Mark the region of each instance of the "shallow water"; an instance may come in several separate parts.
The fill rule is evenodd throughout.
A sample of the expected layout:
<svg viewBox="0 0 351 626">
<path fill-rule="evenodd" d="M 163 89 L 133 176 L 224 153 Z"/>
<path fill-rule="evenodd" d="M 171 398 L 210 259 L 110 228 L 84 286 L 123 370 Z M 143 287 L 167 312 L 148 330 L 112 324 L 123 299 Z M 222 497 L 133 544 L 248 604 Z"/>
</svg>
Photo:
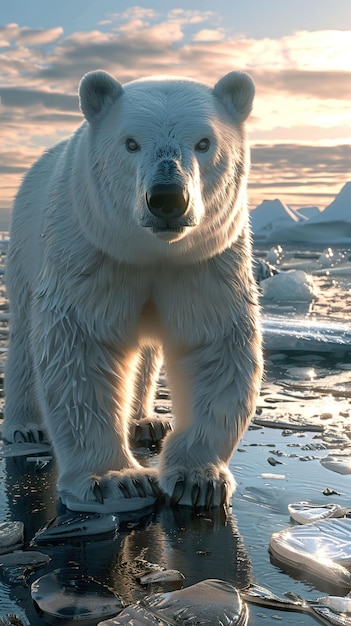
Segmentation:
<svg viewBox="0 0 351 626">
<path fill-rule="evenodd" d="M 148 594 L 165 589 L 161 584 L 143 588 L 136 579 L 136 558 L 141 557 L 152 563 L 183 572 L 187 586 L 207 578 L 221 578 L 242 589 L 253 583 L 267 588 L 280 596 L 286 591 L 297 593 L 309 601 L 327 593 L 343 595 L 351 590 L 336 588 L 313 578 L 302 571 L 283 570 L 269 558 L 268 547 L 272 533 L 288 527 L 290 522 L 287 504 L 304 500 L 322 504 L 333 502 L 351 508 L 351 474 L 342 475 L 324 467 L 319 460 L 331 453 L 349 454 L 351 445 L 351 346 L 349 351 L 335 353 L 291 352 L 270 353 L 266 355 L 266 374 L 258 407 L 257 424 L 253 423 L 243 438 L 230 463 L 238 484 L 228 515 L 216 510 L 209 513 L 193 513 L 183 508 L 172 509 L 160 506 L 121 523 L 118 533 L 113 537 L 96 538 L 92 541 L 75 540 L 65 545 L 36 548 L 52 557 L 49 564 L 28 576 L 25 584 L 11 584 L 0 578 L 0 619 L 10 612 L 22 617 L 23 623 L 38 626 L 49 623 L 70 624 L 67 619 L 51 620 L 38 614 L 30 597 L 30 583 L 39 577 L 56 569 L 78 566 L 81 572 L 109 586 L 128 604 Z M 22 458 L 0 459 L 0 522 L 22 520 L 25 524 L 25 544 L 29 544 L 34 535 L 57 511 L 54 460 L 44 467 Z M 318 275 L 314 280 L 318 290 L 318 299 L 303 313 L 309 317 L 348 322 L 351 303 L 351 276 L 337 279 Z M 288 624 L 310 625 L 317 623 L 310 617 L 294 613 L 286 613 L 250 605 L 250 625 L 276 625 L 278 620 Z M 0 286 L 0 373 L 6 356 L 7 322 L 7 303 L 4 289 Z M 294 306 L 282 304 L 264 308 L 275 314 L 294 315 Z M 322 493 L 327 488 L 337 493 L 327 496 Z M 81 624 L 98 623 L 79 620 Z"/>
</svg>

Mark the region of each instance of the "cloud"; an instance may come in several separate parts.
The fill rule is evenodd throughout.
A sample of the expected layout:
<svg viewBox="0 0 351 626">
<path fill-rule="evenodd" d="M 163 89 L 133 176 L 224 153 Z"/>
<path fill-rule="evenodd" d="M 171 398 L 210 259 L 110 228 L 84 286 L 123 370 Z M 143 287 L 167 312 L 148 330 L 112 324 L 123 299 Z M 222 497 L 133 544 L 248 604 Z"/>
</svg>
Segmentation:
<svg viewBox="0 0 351 626">
<path fill-rule="evenodd" d="M 22 162 L 22 164 L 18 166 L 12 165 L 0 164 L 0 174 L 23 174 L 25 173 L 27 168 L 26 168 L 24 164 Z"/>
<path fill-rule="evenodd" d="M 12 23 L 0 28 L 0 47 L 5 47 L 10 46 L 14 41 L 16 45 L 33 46 L 39 46 L 51 44 L 57 41 L 63 34 L 63 27 L 57 27 L 49 29 L 34 29 L 27 27 L 20 27 L 18 24 Z"/>
<path fill-rule="evenodd" d="M 91 69 L 104 68 L 123 82 L 151 74 L 181 74 L 213 84 L 224 74 L 234 69 L 246 70 L 255 79 L 257 93 L 249 126 L 250 140 L 254 144 L 251 189 L 257 201 L 260 193 L 274 193 L 274 189 L 284 190 L 292 197 L 293 192 L 305 194 L 301 189 L 314 188 L 323 183 L 326 194 L 331 193 L 338 180 L 350 174 L 345 171 L 350 160 L 346 143 L 350 134 L 351 67 L 349 59 L 351 46 L 351 31 L 301 31 L 276 39 L 270 38 L 254 39 L 231 33 L 218 14 L 212 11 L 175 9 L 167 12 L 132 6 L 128 11 L 108 15 L 92 31 L 76 32 L 66 36 L 60 26 L 48 29 L 35 29 L 15 24 L 0 27 L 0 50 L 1 72 L 0 82 L 2 139 L 0 150 L 0 167 L 6 174 L 6 183 L 3 187 L 2 205 L 8 204 L 19 181 L 19 175 L 44 148 L 69 135 L 82 119 L 78 107 L 77 89 L 81 77 Z M 316 146 L 300 145 L 309 143 L 320 144 Z M 327 141 L 335 146 L 322 146 Z M 18 150 L 19 160 L 13 157 Z"/>
<path fill-rule="evenodd" d="M 251 151 L 251 170 L 249 182 L 249 194 L 253 207 L 264 199 L 270 199 L 284 195 L 284 201 L 294 206 L 307 205 L 309 196 L 320 208 L 324 208 L 339 191 L 342 185 L 351 179 L 350 165 L 350 145 L 318 146 L 287 143 L 279 143 L 274 145 L 267 144 L 253 145 Z"/>
<path fill-rule="evenodd" d="M 350 155 L 350 147 L 347 145 L 325 146 L 316 146 L 286 143 L 280 143 L 272 145 L 252 145 L 252 165 L 262 167 L 268 162 L 271 167 L 285 167 L 292 166 L 293 170 L 309 169 L 314 170 L 317 163 L 319 170 L 329 171 L 335 173 L 344 173 L 349 171 L 347 165 Z"/>
<path fill-rule="evenodd" d="M 142 20 L 146 23 L 146 20 L 153 20 L 158 17 L 158 13 L 154 9 L 141 7 L 139 6 L 134 6 L 121 13 L 117 13 L 109 14 L 108 19 L 110 24 L 124 22 L 122 21 Z"/>
<path fill-rule="evenodd" d="M 351 100 L 351 70 L 328 70 L 283 69 L 276 71 L 258 71 L 252 70 L 251 74 L 260 90 L 261 95 L 271 92 L 275 93 L 279 92 L 291 95 L 299 95 L 325 100 Z"/>
<path fill-rule="evenodd" d="M 78 100 L 77 96 L 69 95 L 57 92 L 53 92 L 36 89 L 26 89 L 11 87 L 7 88 L 3 86 L 0 90 L 1 98 L 3 107 L 12 108 L 17 108 L 26 109 L 41 106 L 45 109 L 49 110 L 54 109 L 62 111 L 73 111 L 78 110 Z"/>
<path fill-rule="evenodd" d="M 211 42 L 220 41 L 224 39 L 225 35 L 223 29 L 202 29 L 195 34 L 193 38 L 193 41 L 198 42 Z"/>
<path fill-rule="evenodd" d="M 6 148 L 0 147 L 0 169 L 3 173 L 5 171 L 13 173 L 21 173 L 27 170 L 36 158 L 40 157 L 41 151 L 40 147 L 32 148 L 26 146 L 22 149 L 19 145 L 16 149 L 10 147 Z"/>
</svg>

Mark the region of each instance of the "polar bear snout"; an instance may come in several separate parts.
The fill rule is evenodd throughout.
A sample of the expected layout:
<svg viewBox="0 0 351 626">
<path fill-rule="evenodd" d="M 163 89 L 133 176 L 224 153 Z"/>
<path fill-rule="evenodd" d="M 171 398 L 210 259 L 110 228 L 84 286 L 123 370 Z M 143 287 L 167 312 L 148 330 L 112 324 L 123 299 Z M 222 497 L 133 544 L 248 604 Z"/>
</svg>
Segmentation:
<svg viewBox="0 0 351 626">
<path fill-rule="evenodd" d="M 164 220 L 169 224 L 169 220 L 173 220 L 182 216 L 186 213 L 189 203 L 189 193 L 183 186 L 173 183 L 169 184 L 155 184 L 146 195 L 147 206 L 151 213 L 157 218 Z"/>
</svg>

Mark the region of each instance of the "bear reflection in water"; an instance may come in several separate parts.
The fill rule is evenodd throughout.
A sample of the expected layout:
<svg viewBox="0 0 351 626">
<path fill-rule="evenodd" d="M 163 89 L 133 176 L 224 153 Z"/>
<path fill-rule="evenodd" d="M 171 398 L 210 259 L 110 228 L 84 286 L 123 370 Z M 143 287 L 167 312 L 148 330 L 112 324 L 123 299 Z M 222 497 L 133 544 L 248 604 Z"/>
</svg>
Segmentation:
<svg viewBox="0 0 351 626">
<path fill-rule="evenodd" d="M 138 582 L 140 571 L 140 561 L 144 560 L 166 568 L 178 570 L 185 575 L 184 588 L 207 578 L 218 578 L 231 583 L 239 589 L 247 588 L 251 581 L 250 563 L 233 516 L 218 507 L 206 512 L 181 506 L 171 507 L 159 505 L 146 510 L 120 517 L 120 526 L 115 536 L 88 537 L 83 535 L 71 541 L 55 544 L 30 546 L 49 555 L 51 559 L 49 564 L 35 573 L 36 578 L 57 570 L 65 570 L 70 567 L 77 567 L 81 576 L 90 577 L 110 587 L 128 605 L 152 593 L 176 588 L 159 583 L 145 587 Z M 50 517 L 56 515 L 56 503 L 52 496 L 55 492 L 55 468 L 47 468 L 38 474 L 32 466 L 22 459 L 7 459 L 6 491 L 12 519 L 24 519 L 26 527 L 26 548 L 40 527 L 44 525 Z M 32 626 L 40 624 L 30 597 L 30 589 L 17 585 L 11 591 L 13 599 L 21 601 Z M 60 514 L 67 510 L 63 506 Z"/>
</svg>

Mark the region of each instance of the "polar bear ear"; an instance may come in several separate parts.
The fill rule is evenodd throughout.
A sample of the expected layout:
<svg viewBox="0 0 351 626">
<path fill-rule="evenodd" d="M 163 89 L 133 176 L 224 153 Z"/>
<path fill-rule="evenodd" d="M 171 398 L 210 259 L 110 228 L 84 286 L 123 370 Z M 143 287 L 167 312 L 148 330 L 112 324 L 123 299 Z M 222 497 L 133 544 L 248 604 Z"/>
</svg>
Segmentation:
<svg viewBox="0 0 351 626">
<path fill-rule="evenodd" d="M 243 122 L 248 116 L 252 109 L 252 105 L 255 92 L 255 86 L 250 76 L 243 72 L 231 72 L 220 79 L 215 86 L 213 90 L 214 94 L 220 98 L 230 112 L 234 111 L 239 122 Z"/>
<path fill-rule="evenodd" d="M 81 111 L 89 122 L 93 122 L 99 118 L 101 113 L 123 93 L 123 88 L 121 84 L 109 74 L 101 70 L 86 73 L 81 80 L 79 87 L 79 103 Z"/>
</svg>

